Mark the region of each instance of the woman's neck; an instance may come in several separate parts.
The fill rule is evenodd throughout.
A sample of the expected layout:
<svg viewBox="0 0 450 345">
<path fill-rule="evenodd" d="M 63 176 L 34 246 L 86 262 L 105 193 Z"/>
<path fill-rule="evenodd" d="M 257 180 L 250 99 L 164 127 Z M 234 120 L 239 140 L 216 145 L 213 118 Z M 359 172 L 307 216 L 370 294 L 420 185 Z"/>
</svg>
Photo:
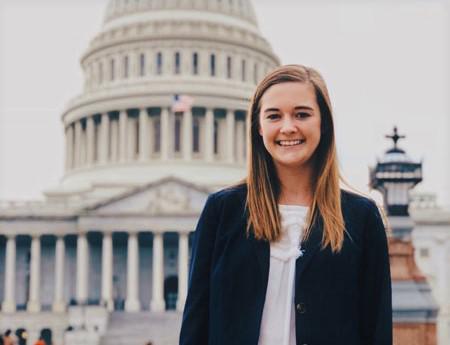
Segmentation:
<svg viewBox="0 0 450 345">
<path fill-rule="evenodd" d="M 303 169 L 289 169 L 284 167 L 281 169 L 277 169 L 277 172 L 280 183 L 280 196 L 278 202 L 280 204 L 295 205 L 310 206 L 312 199 L 312 169 L 307 168 Z"/>
</svg>

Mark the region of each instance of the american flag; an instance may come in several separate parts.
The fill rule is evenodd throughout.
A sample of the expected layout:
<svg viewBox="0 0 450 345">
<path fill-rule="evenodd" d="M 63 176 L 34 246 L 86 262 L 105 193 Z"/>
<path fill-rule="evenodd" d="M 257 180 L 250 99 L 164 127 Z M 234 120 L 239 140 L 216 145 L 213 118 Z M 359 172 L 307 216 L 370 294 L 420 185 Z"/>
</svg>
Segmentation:
<svg viewBox="0 0 450 345">
<path fill-rule="evenodd" d="M 172 112 L 184 112 L 190 110 L 194 101 L 195 100 L 191 97 L 186 95 L 182 95 L 174 94 L 171 108 Z"/>
</svg>

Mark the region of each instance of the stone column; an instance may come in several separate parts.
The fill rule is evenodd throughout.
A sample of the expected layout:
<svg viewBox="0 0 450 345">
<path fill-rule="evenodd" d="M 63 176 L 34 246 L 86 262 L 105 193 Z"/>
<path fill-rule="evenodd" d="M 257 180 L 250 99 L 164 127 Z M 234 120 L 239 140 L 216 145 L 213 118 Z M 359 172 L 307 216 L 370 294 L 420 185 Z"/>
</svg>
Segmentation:
<svg viewBox="0 0 450 345">
<path fill-rule="evenodd" d="M 234 163 L 235 159 L 234 157 L 235 145 L 235 117 L 234 110 L 229 109 L 227 110 L 226 119 L 226 145 L 225 145 L 227 149 L 226 154 L 226 161 L 229 163 Z"/>
<path fill-rule="evenodd" d="M 214 113 L 212 108 L 207 108 L 205 118 L 205 160 L 208 162 L 212 162 L 214 159 Z"/>
<path fill-rule="evenodd" d="M 160 137 L 161 141 L 160 145 L 161 151 L 161 159 L 166 161 L 169 157 L 169 142 L 170 138 L 169 113 L 169 109 L 166 107 L 162 107 L 161 112 L 161 133 Z"/>
<path fill-rule="evenodd" d="M 153 273 L 152 282 L 152 298 L 150 306 L 151 311 L 165 311 L 164 290 L 164 273 L 163 242 L 163 233 L 154 233 L 153 240 L 153 266 L 152 275 Z"/>
<path fill-rule="evenodd" d="M 2 312 L 8 313 L 9 312 L 15 312 L 16 308 L 15 293 L 15 282 L 16 260 L 16 241 L 14 235 L 7 235 L 6 250 L 5 276 L 4 300 L 2 306 Z"/>
<path fill-rule="evenodd" d="M 109 117 L 108 113 L 104 113 L 101 115 L 100 134 L 100 143 L 99 158 L 99 162 L 105 164 L 108 160 L 109 153 L 109 135 L 110 137 L 109 129 L 110 125 L 109 121 Z"/>
<path fill-rule="evenodd" d="M 149 129 L 149 117 L 146 109 L 145 108 L 141 108 L 139 114 L 139 149 L 138 147 L 139 155 L 139 160 L 142 161 L 147 161 L 149 158 L 149 144 L 150 146 L 148 133 Z"/>
<path fill-rule="evenodd" d="M 188 264 L 189 256 L 189 252 L 188 237 L 189 233 L 179 233 L 179 241 L 178 264 L 178 290 L 177 311 L 182 311 L 183 310 L 187 294 L 188 284 L 188 270 L 189 262 Z"/>
<path fill-rule="evenodd" d="M 113 120 L 112 122 L 111 120 L 111 129 L 110 127 L 111 133 L 111 138 L 110 147 L 111 153 L 110 160 L 113 162 L 117 162 L 119 159 L 119 127 L 118 122 L 117 120 Z"/>
<path fill-rule="evenodd" d="M 89 256 L 88 248 L 88 244 L 87 237 L 86 233 L 79 233 L 77 241 L 77 271 L 76 282 L 76 299 L 78 304 L 86 304 L 88 297 L 88 254 Z"/>
<path fill-rule="evenodd" d="M 126 110 L 121 110 L 119 116 L 119 160 L 122 162 L 126 161 L 127 147 L 127 126 L 128 128 L 127 114 Z"/>
<path fill-rule="evenodd" d="M 114 309 L 114 305 L 112 293 L 113 285 L 113 250 L 112 233 L 108 231 L 103 233 L 102 252 L 102 291 L 101 295 L 102 303 L 104 303 L 109 311 L 111 311 Z"/>
<path fill-rule="evenodd" d="M 182 140 L 183 148 L 183 158 L 188 161 L 192 160 L 192 153 L 193 147 L 192 142 L 192 134 L 193 130 L 192 121 L 192 110 L 190 109 L 186 111 L 185 111 L 183 115 L 182 130 L 182 134 L 183 142 Z"/>
<path fill-rule="evenodd" d="M 74 144 L 73 146 L 74 136 L 74 130 L 72 125 L 69 125 L 66 130 L 66 150 L 65 165 L 66 171 L 67 171 L 73 168 L 74 153 L 73 150 Z"/>
<path fill-rule="evenodd" d="M 63 293 L 64 285 L 64 272 L 65 250 L 65 244 L 63 236 L 58 236 L 56 241 L 55 252 L 55 283 L 54 288 L 55 294 L 52 308 L 53 312 L 65 312 L 65 305 Z"/>
<path fill-rule="evenodd" d="M 139 266 L 139 258 L 138 233 L 129 233 L 128 242 L 127 275 L 127 298 L 125 304 L 125 310 L 134 312 L 140 310 L 138 295 L 139 291 L 139 276 L 138 272 Z"/>
<path fill-rule="evenodd" d="M 86 143 L 86 127 L 83 128 L 83 125 L 81 130 L 80 149 L 80 161 L 79 163 L 80 167 L 84 167 L 86 165 L 87 159 L 86 161 L 87 156 L 86 151 L 87 146 Z"/>
<path fill-rule="evenodd" d="M 88 116 L 86 122 L 86 135 L 87 165 L 91 165 L 94 163 L 95 157 L 95 125 L 93 116 Z"/>
<path fill-rule="evenodd" d="M 242 164 L 245 160 L 244 157 L 245 135 L 244 130 L 245 132 L 244 121 L 237 121 L 236 124 L 236 158 L 237 162 Z"/>
<path fill-rule="evenodd" d="M 41 252 L 40 235 L 32 235 L 31 248 L 30 276 L 30 280 L 29 299 L 27 305 L 27 311 L 32 312 L 36 312 L 40 311 L 41 307 L 40 300 L 40 260 Z"/>
<path fill-rule="evenodd" d="M 127 120 L 127 143 L 126 148 L 127 146 L 127 160 L 129 161 L 133 161 L 135 157 L 136 133 L 136 119 L 133 117 L 129 116 Z"/>
<path fill-rule="evenodd" d="M 81 165 L 81 148 L 82 142 L 81 144 L 82 136 L 82 128 L 81 121 L 77 120 L 74 125 L 75 134 L 74 151 L 74 167 L 78 169 Z"/>
</svg>

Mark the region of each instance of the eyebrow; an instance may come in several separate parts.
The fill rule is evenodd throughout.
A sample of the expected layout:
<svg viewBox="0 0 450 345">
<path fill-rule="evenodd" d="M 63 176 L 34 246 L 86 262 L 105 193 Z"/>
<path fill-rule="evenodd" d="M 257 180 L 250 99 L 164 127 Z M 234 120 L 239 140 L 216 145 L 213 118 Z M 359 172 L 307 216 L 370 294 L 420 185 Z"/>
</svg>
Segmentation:
<svg viewBox="0 0 450 345">
<path fill-rule="evenodd" d="M 297 106 L 293 108 L 296 110 L 309 110 L 313 111 L 314 109 L 308 106 Z M 281 109 L 277 108 L 269 108 L 264 110 L 265 114 L 267 112 L 279 111 Z"/>
</svg>

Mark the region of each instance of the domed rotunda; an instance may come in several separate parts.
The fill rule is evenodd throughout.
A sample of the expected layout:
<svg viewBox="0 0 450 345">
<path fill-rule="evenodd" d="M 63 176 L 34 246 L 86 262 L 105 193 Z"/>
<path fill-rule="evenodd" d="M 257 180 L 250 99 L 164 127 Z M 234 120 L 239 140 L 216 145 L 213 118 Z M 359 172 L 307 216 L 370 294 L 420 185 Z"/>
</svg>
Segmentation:
<svg viewBox="0 0 450 345">
<path fill-rule="evenodd" d="M 66 147 L 65 173 L 59 185 L 44 192 L 44 201 L 0 203 L 0 254 L 0 324 L 2 328 L 25 331 L 30 342 L 37 340 L 40 333 L 51 334 L 56 344 L 143 344 L 151 340 L 158 344 L 175 345 L 187 291 L 191 237 L 208 194 L 219 188 L 238 181 L 245 175 L 246 148 L 245 117 L 248 102 L 257 82 L 280 62 L 260 33 L 250 0 L 110 0 L 103 25 L 81 58 L 84 80 L 83 92 L 68 104 L 62 115 Z"/>
<path fill-rule="evenodd" d="M 54 193 L 91 188 L 98 184 L 126 184 L 139 185 L 171 175 L 193 183 L 215 188 L 234 182 L 242 177 L 245 159 L 245 115 L 249 99 L 258 81 L 271 69 L 280 64 L 268 43 L 259 32 L 254 11 L 249 0 L 111 0 L 108 5 L 102 29 L 91 42 L 81 61 L 85 77 L 84 89 L 81 95 L 72 100 L 62 115 L 66 140 L 66 171 L 61 186 Z"/>
</svg>

